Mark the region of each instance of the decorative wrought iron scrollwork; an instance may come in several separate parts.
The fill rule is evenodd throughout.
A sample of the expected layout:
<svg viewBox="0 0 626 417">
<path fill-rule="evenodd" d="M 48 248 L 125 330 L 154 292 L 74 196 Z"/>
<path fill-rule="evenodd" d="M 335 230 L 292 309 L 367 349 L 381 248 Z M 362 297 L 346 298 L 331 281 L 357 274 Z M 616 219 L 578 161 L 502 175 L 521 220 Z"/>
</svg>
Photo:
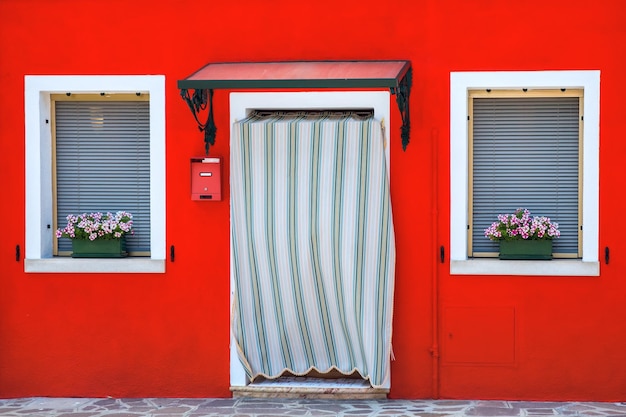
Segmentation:
<svg viewBox="0 0 626 417">
<path fill-rule="evenodd" d="M 181 89 L 181 97 L 187 104 L 198 125 L 200 131 L 204 133 L 205 151 L 208 156 L 210 146 L 215 145 L 215 140 L 217 129 L 214 121 L 213 108 L 213 89 L 198 89 L 194 90 L 193 94 L 190 94 L 188 89 Z M 207 109 L 208 105 L 208 111 L 206 123 L 202 123 L 199 118 L 199 113 Z"/>
<path fill-rule="evenodd" d="M 409 101 L 412 83 L 412 70 L 410 67 L 406 74 L 399 82 L 398 87 L 391 89 L 391 93 L 396 95 L 396 99 L 401 115 L 402 121 L 401 132 L 402 146 L 405 151 L 410 141 L 410 120 Z"/>
</svg>

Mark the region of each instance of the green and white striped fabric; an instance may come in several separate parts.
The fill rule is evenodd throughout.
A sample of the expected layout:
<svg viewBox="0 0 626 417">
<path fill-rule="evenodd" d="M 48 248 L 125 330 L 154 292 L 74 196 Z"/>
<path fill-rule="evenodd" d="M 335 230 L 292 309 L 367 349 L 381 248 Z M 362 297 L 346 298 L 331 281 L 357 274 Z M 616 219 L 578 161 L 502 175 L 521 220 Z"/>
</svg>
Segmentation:
<svg viewBox="0 0 626 417">
<path fill-rule="evenodd" d="M 287 371 L 300 376 L 314 370 L 324 373 L 334 369 L 346 374 L 357 372 L 375 388 L 388 383 L 391 348 L 393 299 L 395 264 L 395 244 L 382 125 L 370 115 L 363 116 L 353 112 L 275 112 L 268 114 L 258 112 L 234 125 L 231 143 L 231 194 L 232 272 L 235 284 L 233 315 L 233 330 L 242 363 L 250 379 L 260 376 L 275 378 Z"/>
</svg>

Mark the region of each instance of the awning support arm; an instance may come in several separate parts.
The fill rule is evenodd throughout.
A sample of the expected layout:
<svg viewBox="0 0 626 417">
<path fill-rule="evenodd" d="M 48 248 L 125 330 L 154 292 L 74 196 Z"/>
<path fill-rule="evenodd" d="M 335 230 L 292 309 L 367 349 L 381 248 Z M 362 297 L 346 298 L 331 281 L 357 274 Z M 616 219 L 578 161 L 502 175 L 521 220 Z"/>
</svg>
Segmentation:
<svg viewBox="0 0 626 417">
<path fill-rule="evenodd" d="M 208 156 L 210 147 L 210 146 L 214 145 L 216 136 L 217 128 L 214 121 L 213 108 L 213 89 L 195 89 L 191 96 L 188 89 L 181 89 L 181 97 L 187 104 L 191 111 L 193 116 L 197 123 L 200 131 L 204 133 L 205 151 Z M 202 123 L 199 119 L 199 113 L 207 108 L 208 104 L 208 111 L 206 123 Z"/>
<path fill-rule="evenodd" d="M 401 132 L 402 145 L 404 152 L 410 141 L 410 122 L 409 101 L 412 83 L 412 68 L 409 68 L 406 74 L 399 82 L 397 87 L 390 87 L 391 95 L 395 94 L 397 103 L 401 114 L 402 121 Z"/>
</svg>

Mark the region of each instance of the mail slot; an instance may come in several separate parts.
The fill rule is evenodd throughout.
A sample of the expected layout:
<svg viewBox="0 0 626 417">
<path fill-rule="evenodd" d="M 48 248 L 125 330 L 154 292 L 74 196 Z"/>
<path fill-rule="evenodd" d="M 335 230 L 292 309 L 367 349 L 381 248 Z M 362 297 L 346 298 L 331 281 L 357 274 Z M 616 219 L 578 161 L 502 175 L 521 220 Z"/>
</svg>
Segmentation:
<svg viewBox="0 0 626 417">
<path fill-rule="evenodd" d="M 191 159 L 191 196 L 192 200 L 212 201 L 221 201 L 221 157 L 197 157 Z"/>
</svg>

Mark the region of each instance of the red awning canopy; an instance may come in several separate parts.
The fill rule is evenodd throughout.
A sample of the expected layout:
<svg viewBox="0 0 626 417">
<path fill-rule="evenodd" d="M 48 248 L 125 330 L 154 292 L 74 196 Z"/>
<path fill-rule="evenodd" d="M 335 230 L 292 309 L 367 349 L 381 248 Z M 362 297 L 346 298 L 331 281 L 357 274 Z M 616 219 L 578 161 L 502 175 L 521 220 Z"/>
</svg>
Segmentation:
<svg viewBox="0 0 626 417">
<path fill-rule="evenodd" d="M 298 61 L 276 62 L 211 63 L 201 68 L 187 78 L 178 81 L 178 88 L 183 89 L 211 89 L 268 88 L 395 88 L 406 75 L 410 67 L 410 61 Z"/>
<path fill-rule="evenodd" d="M 333 88 L 389 88 L 391 93 L 395 95 L 402 117 L 401 133 L 403 148 L 408 145 L 410 136 L 409 99 L 412 81 L 410 61 L 401 60 L 381 60 L 379 61 L 301 61 L 267 62 L 209 63 L 186 78 L 178 81 L 178 87 L 181 91 L 181 95 L 189 107 L 200 129 L 204 132 L 205 148 L 208 155 L 209 148 L 215 142 L 216 128 L 213 118 L 212 98 L 214 89 L 236 89 L 291 88 L 306 89 Z M 208 104 L 208 113 L 206 122 L 200 122 L 198 115 Z"/>
</svg>

